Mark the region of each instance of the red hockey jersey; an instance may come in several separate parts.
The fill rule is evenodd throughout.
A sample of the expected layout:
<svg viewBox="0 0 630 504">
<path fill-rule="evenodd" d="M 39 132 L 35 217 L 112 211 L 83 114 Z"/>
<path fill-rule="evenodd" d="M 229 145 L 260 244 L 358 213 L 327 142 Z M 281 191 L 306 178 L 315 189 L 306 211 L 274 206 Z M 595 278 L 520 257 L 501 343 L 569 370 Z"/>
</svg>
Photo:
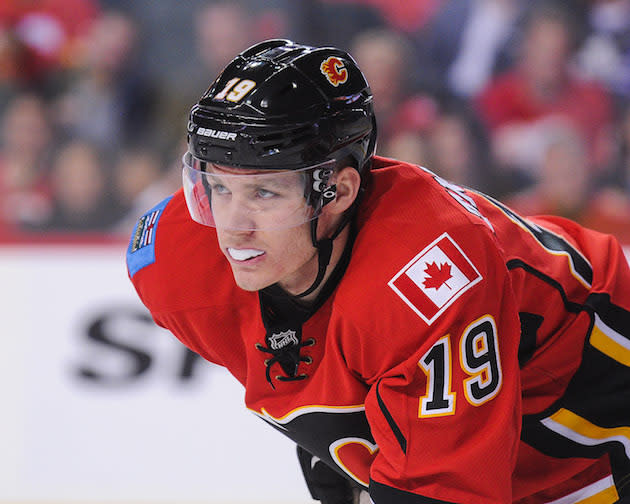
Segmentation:
<svg viewBox="0 0 630 504">
<path fill-rule="evenodd" d="M 357 233 L 347 271 L 326 301 L 302 326 L 302 340 L 315 342 L 300 349 L 305 358 L 298 366 L 307 379 L 287 382 L 273 379 L 282 370 L 271 366 L 272 388 L 266 378 L 265 354 L 258 350 L 266 342 L 258 294 L 241 290 L 235 285 L 229 265 L 219 249 L 215 231 L 191 221 L 181 190 L 141 217 L 129 245 L 127 260 L 132 283 L 156 322 L 207 360 L 226 367 L 244 386 L 246 407 L 349 478 L 368 488 L 375 504 L 443 502 L 462 503 L 498 503 L 587 502 L 615 503 L 622 479 L 629 474 L 630 424 L 630 272 L 621 250 L 613 239 L 558 218 L 522 218 L 492 199 L 444 181 L 425 169 L 377 157 L 357 221 Z M 273 337 L 295 338 L 290 332 Z"/>
</svg>

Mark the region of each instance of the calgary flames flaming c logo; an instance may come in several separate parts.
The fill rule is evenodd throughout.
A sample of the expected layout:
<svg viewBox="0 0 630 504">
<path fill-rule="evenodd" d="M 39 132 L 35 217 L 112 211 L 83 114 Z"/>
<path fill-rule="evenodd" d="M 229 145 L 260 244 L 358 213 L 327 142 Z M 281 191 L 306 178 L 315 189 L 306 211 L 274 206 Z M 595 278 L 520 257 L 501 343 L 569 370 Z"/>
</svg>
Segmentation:
<svg viewBox="0 0 630 504">
<path fill-rule="evenodd" d="M 328 81 L 335 87 L 346 82 L 348 77 L 348 73 L 342 61 L 338 57 L 331 56 L 321 63 L 320 68 L 321 72 L 325 75 Z"/>
</svg>

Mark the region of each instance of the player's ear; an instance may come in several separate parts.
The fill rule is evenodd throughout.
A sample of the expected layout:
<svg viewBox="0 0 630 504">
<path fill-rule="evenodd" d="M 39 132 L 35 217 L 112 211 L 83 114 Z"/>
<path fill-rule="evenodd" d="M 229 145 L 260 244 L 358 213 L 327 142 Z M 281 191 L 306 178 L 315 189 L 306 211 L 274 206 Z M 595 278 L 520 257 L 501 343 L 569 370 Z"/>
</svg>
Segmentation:
<svg viewBox="0 0 630 504">
<path fill-rule="evenodd" d="M 332 215 L 339 215 L 346 211 L 352 204 L 358 196 L 361 183 L 361 179 L 360 175 L 356 169 L 350 166 L 346 166 L 338 171 L 335 176 L 336 194 L 336 198 L 325 206 L 323 211 Z"/>
</svg>

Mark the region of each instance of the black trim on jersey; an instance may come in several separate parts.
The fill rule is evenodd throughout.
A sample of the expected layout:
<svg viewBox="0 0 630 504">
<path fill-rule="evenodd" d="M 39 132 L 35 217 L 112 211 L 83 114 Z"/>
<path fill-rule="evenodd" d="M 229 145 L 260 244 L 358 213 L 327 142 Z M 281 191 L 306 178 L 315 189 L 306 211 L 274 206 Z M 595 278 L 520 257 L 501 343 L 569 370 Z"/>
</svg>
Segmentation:
<svg viewBox="0 0 630 504">
<path fill-rule="evenodd" d="M 402 490 L 377 482 L 371 479 L 370 482 L 369 491 L 370 497 L 375 504 L 455 504 L 448 501 L 438 500 Z"/>
<path fill-rule="evenodd" d="M 537 341 L 537 332 L 542 324 L 544 319 L 541 315 L 525 312 L 519 312 L 519 316 L 521 328 L 521 333 L 518 352 L 519 367 L 523 367 L 535 353 Z"/>
<path fill-rule="evenodd" d="M 379 388 L 382 378 L 376 383 L 376 395 L 379 406 L 383 415 L 387 421 L 399 444 L 404 454 L 406 454 L 407 446 L 407 441 L 402 432 L 396 423 L 381 397 L 379 390 Z"/>
<path fill-rule="evenodd" d="M 593 293 L 588 296 L 582 308 L 591 315 L 591 324 L 583 341 L 575 341 L 583 346 L 582 360 L 579 367 L 570 381 L 563 395 L 547 409 L 537 414 L 523 416 L 521 439 L 528 444 L 544 454 L 559 458 L 579 457 L 584 458 L 599 458 L 607 454 L 610 459 L 614 480 L 620 495 L 627 496 L 630 492 L 630 459 L 626 453 L 624 445 L 615 439 L 592 445 L 581 444 L 550 429 L 541 422 L 561 409 L 565 409 L 599 427 L 610 428 L 630 426 L 630 368 L 599 350 L 590 343 L 590 336 L 595 320 L 595 314 L 607 325 L 621 336 L 630 340 L 630 312 L 610 302 L 610 295 L 603 293 Z"/>
<path fill-rule="evenodd" d="M 360 484 L 340 467 L 338 463 L 333 459 L 329 449 L 334 442 L 344 438 L 360 438 L 372 444 L 377 443 L 374 439 L 364 410 L 356 411 L 347 411 L 342 409 L 337 411 L 313 411 L 300 414 L 288 422 L 281 424 L 270 419 L 261 414 L 256 413 L 258 417 L 282 434 L 313 455 L 317 457 L 340 475 L 352 482 L 356 486 L 360 486 L 367 489 L 367 485 Z"/>
<path fill-rule="evenodd" d="M 630 340 L 630 312 L 610 302 L 610 295 L 606 293 L 591 293 L 584 304 L 593 311 L 596 312 L 603 322 L 621 335 Z"/>
<path fill-rule="evenodd" d="M 561 406 L 571 410 L 578 415 L 601 427 L 610 428 L 621 426 L 630 426 L 630 368 L 592 346 L 590 342 L 590 335 L 594 321 L 589 330 L 589 337 L 585 342 L 582 363 L 571 380 L 561 401 Z M 594 293 L 589 295 L 585 303 L 585 309 L 596 313 L 603 322 L 630 341 L 630 313 L 622 308 L 611 303 L 609 294 Z"/>
<path fill-rule="evenodd" d="M 622 443 L 612 440 L 589 446 L 570 439 L 548 428 L 541 422 L 560 409 L 566 409 L 596 425 L 605 428 L 612 428 L 629 425 L 628 403 L 630 405 L 630 370 L 594 348 L 587 341 L 583 356 L 582 363 L 571 380 L 563 396 L 549 408 L 538 414 L 524 415 L 522 419 L 521 440 L 546 455 L 557 458 L 585 458 L 596 459 L 608 454 L 615 483 L 619 491 L 630 492 L 630 463 Z"/>
<path fill-rule="evenodd" d="M 507 262 L 506 266 L 508 270 L 520 268 L 537 277 L 558 291 L 561 297 L 566 310 L 572 313 L 578 313 L 585 308 L 582 304 L 569 301 L 567 296 L 561 284 L 557 281 L 519 259 L 512 259 Z"/>
<path fill-rule="evenodd" d="M 526 228 L 543 247 L 549 250 L 557 252 L 564 252 L 568 254 L 577 274 L 583 278 L 591 286 L 593 279 L 593 271 L 591 266 L 585 258 L 569 243 L 561 237 L 546 229 L 542 226 L 535 223 L 531 223 L 500 202 L 486 195 L 480 194 L 503 212 L 511 219 L 516 221 L 522 226 Z"/>
</svg>

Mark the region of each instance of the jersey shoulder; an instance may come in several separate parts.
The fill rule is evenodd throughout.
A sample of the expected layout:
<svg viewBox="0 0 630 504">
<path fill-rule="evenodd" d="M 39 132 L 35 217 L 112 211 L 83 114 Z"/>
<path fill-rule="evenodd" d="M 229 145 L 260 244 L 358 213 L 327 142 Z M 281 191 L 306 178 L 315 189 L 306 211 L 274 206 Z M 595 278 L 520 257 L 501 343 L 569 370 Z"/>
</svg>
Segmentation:
<svg viewBox="0 0 630 504">
<path fill-rule="evenodd" d="M 498 247 L 493 225 L 482 212 L 474 198 L 462 187 L 444 180 L 427 169 L 409 164 L 376 158 L 377 163 L 373 171 L 372 183 L 362 204 L 358 220 L 358 233 L 353 255 L 354 264 L 367 268 L 389 271 L 412 253 L 417 253 L 434 243 L 441 242 L 446 235 L 456 249 L 469 249 L 472 255 L 481 242 Z"/>
<path fill-rule="evenodd" d="M 358 230 L 349 265 L 335 297 L 335 307 L 349 333 L 354 333 L 355 338 L 344 339 L 344 346 L 348 351 L 385 366 L 387 361 L 396 362 L 401 356 L 411 355 L 434 337 L 448 332 L 451 325 L 462 320 L 473 320 L 485 297 L 501 288 L 506 272 L 501 250 L 490 223 L 486 223 L 474 205 L 465 192 L 456 186 L 437 180 L 432 173 L 411 165 L 386 163 L 376 166 L 372 186 L 366 194 L 358 224 Z M 367 358 L 368 349 L 377 349 L 371 359 Z"/>
<path fill-rule="evenodd" d="M 220 251 L 214 229 L 196 223 L 189 216 L 182 190 L 181 189 L 143 214 L 135 225 L 127 250 L 126 259 L 129 276 L 141 299 L 152 313 L 194 309 L 218 303 L 230 298 L 235 289 L 228 264 Z"/>
</svg>

